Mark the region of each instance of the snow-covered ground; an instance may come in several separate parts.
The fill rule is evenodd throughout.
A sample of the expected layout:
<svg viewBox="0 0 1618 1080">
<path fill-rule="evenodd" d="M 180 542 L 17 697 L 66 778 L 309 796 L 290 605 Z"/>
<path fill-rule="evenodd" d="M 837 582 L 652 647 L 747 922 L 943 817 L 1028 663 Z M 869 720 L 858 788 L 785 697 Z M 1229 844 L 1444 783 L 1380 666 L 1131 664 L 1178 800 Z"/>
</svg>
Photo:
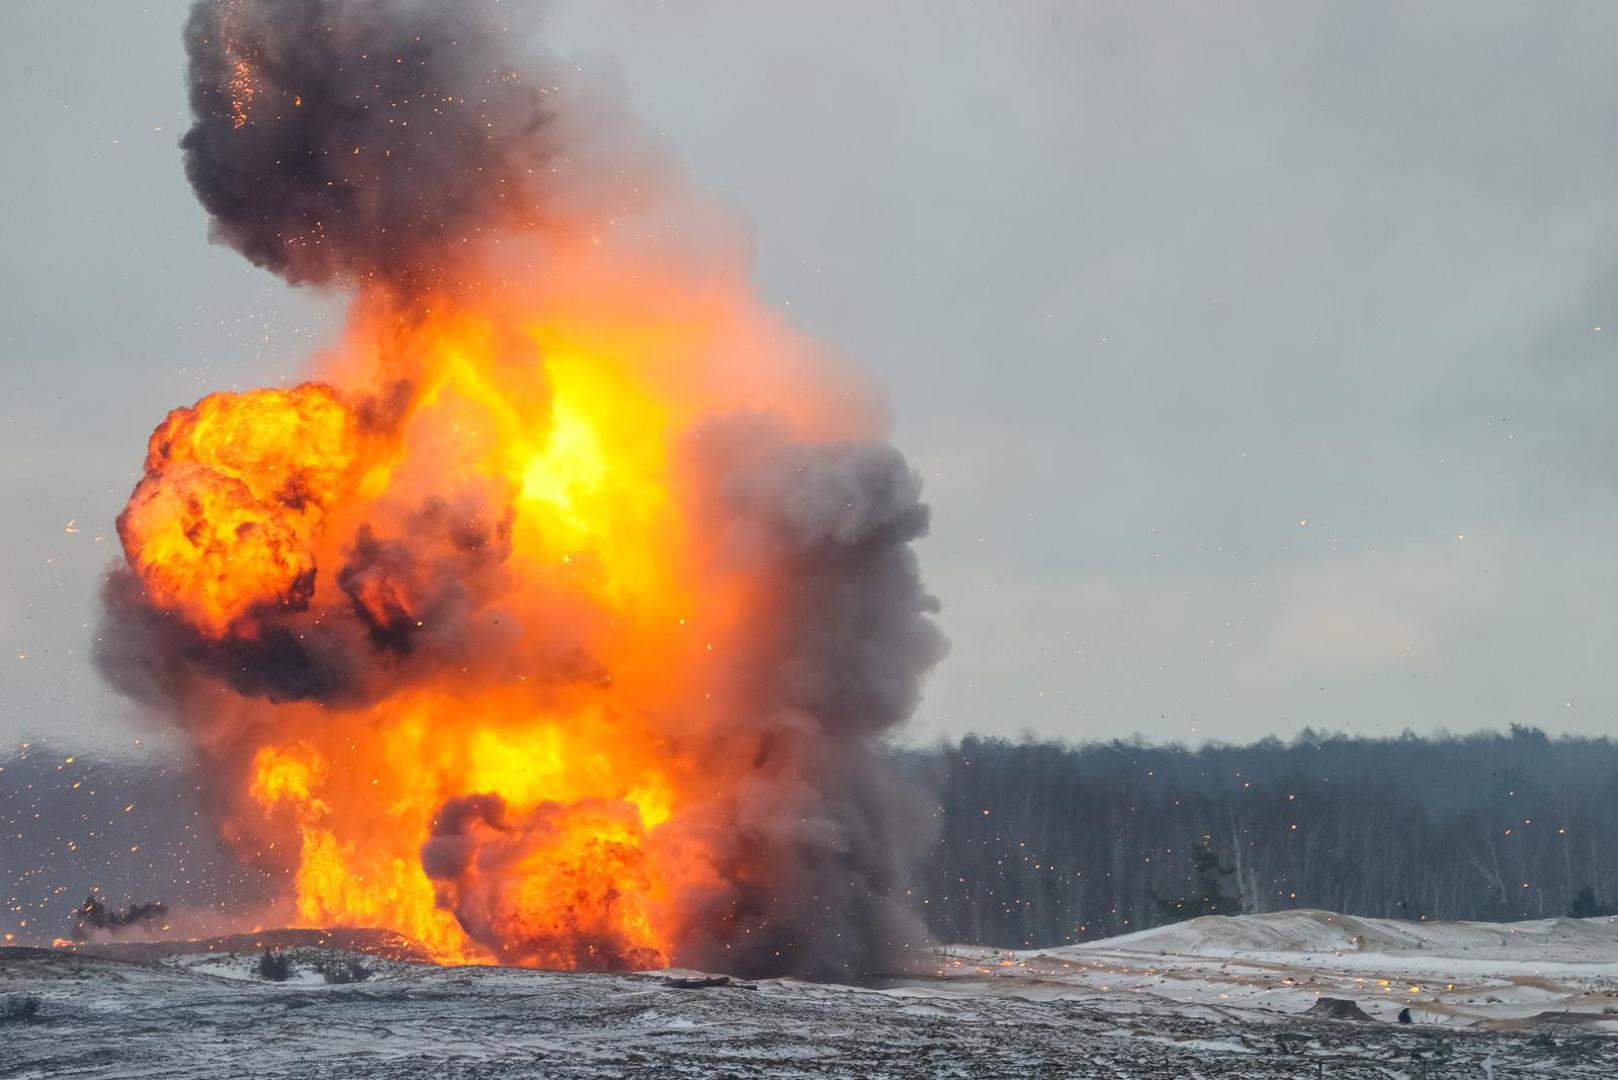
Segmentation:
<svg viewBox="0 0 1618 1080">
<path fill-rule="evenodd" d="M 88 951 L 0 949 L 0 1077 L 621 1077 L 1333 1077 L 1618 1077 L 1618 954 L 1618 921 L 1416 925 L 1294 911 L 1275 915 L 1203 920 L 1081 946 L 1025 952 L 945 947 L 882 988 L 815 985 L 790 980 L 711 986 L 670 973 L 602 976 L 487 968 L 441 968 L 413 962 L 408 944 L 385 934 L 296 932 L 275 937 L 294 967 L 287 982 L 267 983 L 256 974 L 260 938 L 134 946 Z M 1354 1000 L 1375 1022 L 1327 1021 L 1302 1015 L 1322 996 Z M 371 971 L 364 981 L 332 984 L 319 973 L 358 962 Z M 1387 1023 L 1408 1004 L 1417 1024 Z"/>
<path fill-rule="evenodd" d="M 1301 910 L 1257 916 L 1209 917 L 1073 947 L 1017 952 L 961 947 L 947 948 L 938 973 L 970 993 L 1009 991 L 1024 995 L 1134 997 L 1150 1005 L 1217 1007 L 1257 1018 L 1291 1017 L 1308 1009 L 1322 996 L 1354 1000 L 1371 1017 L 1392 1022 L 1404 1007 L 1422 1024 L 1507 1029 L 1559 1024 L 1618 1034 L 1618 918 L 1497 923 L 1419 923 L 1358 918 L 1320 911 Z"/>
</svg>

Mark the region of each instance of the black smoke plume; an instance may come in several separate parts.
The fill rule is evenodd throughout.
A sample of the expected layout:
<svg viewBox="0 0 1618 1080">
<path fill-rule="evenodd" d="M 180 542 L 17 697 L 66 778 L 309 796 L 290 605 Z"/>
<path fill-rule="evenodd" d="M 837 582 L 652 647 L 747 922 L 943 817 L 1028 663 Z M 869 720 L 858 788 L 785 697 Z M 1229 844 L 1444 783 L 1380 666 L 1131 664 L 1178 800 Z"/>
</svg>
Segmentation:
<svg viewBox="0 0 1618 1080">
<path fill-rule="evenodd" d="M 554 153 L 548 75 L 525 49 L 503 6 L 488 0 L 204 0 L 194 6 L 186 30 L 193 125 L 182 140 L 187 174 L 199 199 L 212 216 L 214 237 L 293 283 L 382 281 L 406 288 L 432 286 L 445 270 L 447 258 L 514 222 L 532 224 L 545 202 L 538 189 Z"/>
<path fill-rule="evenodd" d="M 715 524 L 730 562 L 773 580 L 768 602 L 752 613 L 751 650 L 734 665 L 725 753 L 751 753 L 754 780 L 717 810 L 712 825 L 725 833 L 734 854 L 743 933 L 693 947 L 694 960 L 752 976 L 783 970 L 827 979 L 876 970 L 927 939 L 914 908 L 906 899 L 909 872 L 934 838 L 929 798 L 882 753 L 882 740 L 914 711 L 923 679 L 948 648 L 932 617 L 939 604 L 925 589 L 911 542 L 926 534 L 929 517 L 918 478 L 896 450 L 884 444 L 804 445 L 767 420 L 744 416 L 711 421 L 691 439 L 689 460 L 702 505 L 695 518 Z"/>
</svg>

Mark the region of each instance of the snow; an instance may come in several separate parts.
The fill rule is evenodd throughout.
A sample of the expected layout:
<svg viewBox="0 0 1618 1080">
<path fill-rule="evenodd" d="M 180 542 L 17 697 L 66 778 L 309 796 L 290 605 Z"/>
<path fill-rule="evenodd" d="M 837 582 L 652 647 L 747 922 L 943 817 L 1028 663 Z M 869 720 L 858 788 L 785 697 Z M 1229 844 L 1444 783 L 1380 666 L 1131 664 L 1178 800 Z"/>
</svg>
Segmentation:
<svg viewBox="0 0 1618 1080">
<path fill-rule="evenodd" d="M 1302 910 L 1253 916 L 1204 918 L 1078 946 L 1020 952 L 957 948 L 947 950 L 940 974 L 951 982 L 1022 987 L 1036 982 L 1042 996 L 1135 996 L 1148 1000 L 1240 1010 L 1256 1018 L 1293 1015 L 1306 1009 L 1320 996 L 1352 999 L 1374 1018 L 1392 1021 L 1403 1007 L 1430 1023 L 1518 1026 L 1541 1013 L 1562 1012 L 1589 1029 L 1618 1032 L 1618 919 L 1559 919 L 1514 923 L 1417 923 L 1359 918 L 1320 911 Z"/>
<path fill-rule="evenodd" d="M 267 983 L 255 975 L 263 937 L 65 951 L 0 948 L 0 1004 L 29 995 L 40 1002 L 34 1019 L 0 1021 L 0 1077 L 507 1077 L 934 1077 L 1053 1075 L 1080 1077 L 1380 1077 L 1406 1075 L 1610 1077 L 1618 1071 L 1618 926 L 1612 921 L 1423 925 L 1351 919 L 1318 911 L 1207 919 L 1080 946 L 1019 952 L 943 947 L 880 986 L 832 986 L 782 979 L 689 989 L 696 972 L 592 975 L 489 968 L 448 968 L 416 963 L 397 942 L 355 932 L 295 932 L 272 942 L 294 962 L 286 983 Z M 1418 1024 L 1334 1022 L 1301 1016 L 1320 995 L 1349 998 L 1383 1022 L 1409 1003 Z M 327 984 L 316 968 L 355 959 L 373 973 L 361 983 Z"/>
<path fill-rule="evenodd" d="M 1618 917 L 1586 920 L 1563 918 L 1511 923 L 1453 922 L 1414 922 L 1364 918 L 1311 909 L 1304 909 L 1235 918 L 1206 917 L 1155 928 L 1076 948 L 1082 950 L 1104 944 L 1109 950 L 1165 954 L 1186 953 L 1204 956 L 1268 952 L 1313 954 L 1355 952 L 1386 954 L 1425 952 L 1446 956 L 1485 955 L 1502 958 L 1532 955 L 1541 960 L 1618 962 Z"/>
</svg>

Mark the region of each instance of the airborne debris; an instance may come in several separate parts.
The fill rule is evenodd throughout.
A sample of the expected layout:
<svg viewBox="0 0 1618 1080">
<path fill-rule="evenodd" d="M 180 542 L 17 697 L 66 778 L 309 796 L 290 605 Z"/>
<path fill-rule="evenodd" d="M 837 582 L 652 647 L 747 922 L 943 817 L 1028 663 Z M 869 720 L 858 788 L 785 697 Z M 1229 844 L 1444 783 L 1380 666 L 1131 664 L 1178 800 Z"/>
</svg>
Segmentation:
<svg viewBox="0 0 1618 1080">
<path fill-rule="evenodd" d="M 1307 1010 L 1306 1015 L 1325 1019 L 1372 1023 L 1374 1019 L 1363 1011 L 1357 1003 L 1351 1000 L 1332 997 L 1321 997 Z"/>
<path fill-rule="evenodd" d="M 160 901 L 133 903 L 121 911 L 108 909 L 103 898 L 92 892 L 76 911 L 70 937 L 75 941 L 86 940 L 103 931 L 115 935 L 124 930 L 147 923 L 159 922 L 166 917 L 168 910 L 166 905 Z"/>
<path fill-rule="evenodd" d="M 664 977 L 663 984 L 675 989 L 698 990 L 721 988 L 733 988 L 747 990 L 758 990 L 758 985 L 735 980 L 728 976 Z"/>
</svg>

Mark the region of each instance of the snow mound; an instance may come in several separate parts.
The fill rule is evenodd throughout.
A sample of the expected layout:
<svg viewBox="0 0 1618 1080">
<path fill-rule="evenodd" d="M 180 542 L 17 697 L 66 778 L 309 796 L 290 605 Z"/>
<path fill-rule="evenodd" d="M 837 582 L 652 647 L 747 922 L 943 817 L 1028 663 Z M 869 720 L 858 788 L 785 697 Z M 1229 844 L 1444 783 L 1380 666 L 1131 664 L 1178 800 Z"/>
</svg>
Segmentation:
<svg viewBox="0 0 1618 1080">
<path fill-rule="evenodd" d="M 1078 946 L 1045 951 L 1047 955 L 1080 955 L 1096 951 L 1213 957 L 1259 953 L 1338 954 L 1359 952 L 1383 954 L 1421 953 L 1450 957 L 1506 957 L 1531 955 L 1541 961 L 1618 963 L 1618 918 L 1577 919 L 1561 918 L 1511 923 L 1429 923 L 1356 917 L 1319 910 L 1301 909 L 1257 915 L 1205 917 Z"/>
</svg>

